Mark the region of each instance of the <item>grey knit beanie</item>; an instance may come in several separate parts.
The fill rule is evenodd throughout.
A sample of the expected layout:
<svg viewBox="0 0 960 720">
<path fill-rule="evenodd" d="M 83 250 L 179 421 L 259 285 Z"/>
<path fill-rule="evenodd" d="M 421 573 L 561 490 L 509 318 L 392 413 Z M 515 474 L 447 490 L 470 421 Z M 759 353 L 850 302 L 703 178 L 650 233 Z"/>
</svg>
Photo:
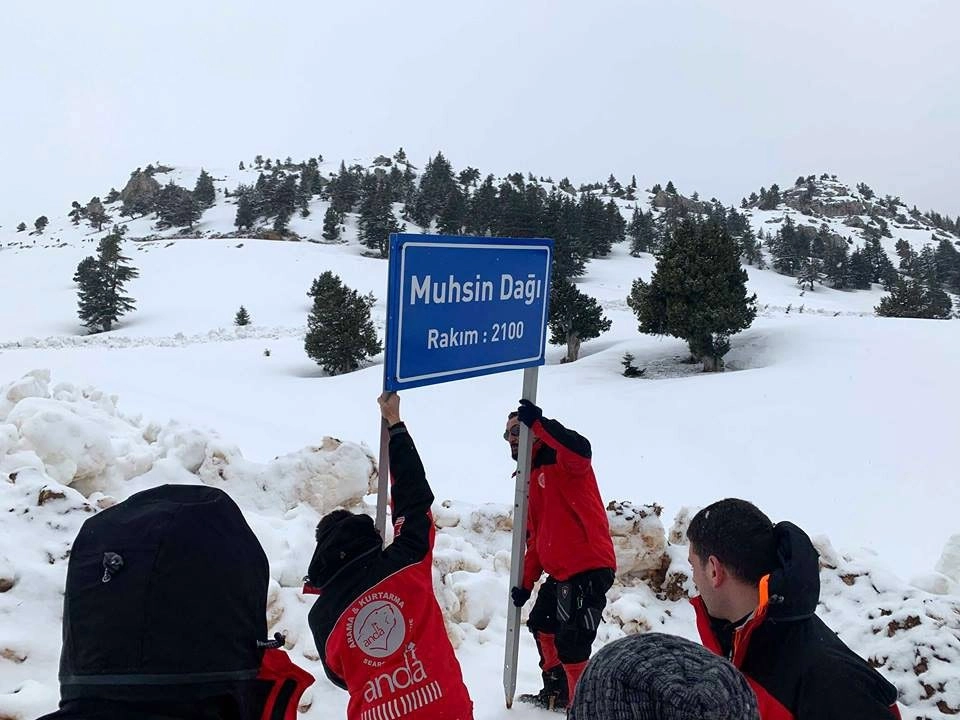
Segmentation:
<svg viewBox="0 0 960 720">
<path fill-rule="evenodd" d="M 759 720 L 755 696 L 746 679 L 732 664 L 699 645 L 679 637 L 655 633 L 628 636 L 606 645 L 591 659 L 576 688 L 575 698 L 568 717 L 575 720 Z"/>
</svg>

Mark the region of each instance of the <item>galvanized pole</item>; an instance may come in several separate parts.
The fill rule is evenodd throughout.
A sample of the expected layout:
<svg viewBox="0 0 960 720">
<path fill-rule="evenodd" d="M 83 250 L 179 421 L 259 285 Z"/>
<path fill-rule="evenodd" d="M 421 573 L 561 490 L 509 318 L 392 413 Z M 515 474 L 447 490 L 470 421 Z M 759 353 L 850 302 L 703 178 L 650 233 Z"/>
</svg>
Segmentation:
<svg viewBox="0 0 960 720">
<path fill-rule="evenodd" d="M 383 540 L 386 541 L 385 527 L 386 523 L 386 511 L 388 499 L 389 483 L 389 434 L 387 420 L 381 417 L 380 444 L 378 466 L 378 486 L 375 525 Z M 391 392 L 385 392 L 388 396 L 394 394 Z"/>
<path fill-rule="evenodd" d="M 389 482 L 389 433 L 386 419 L 381 418 L 380 446 L 378 466 L 378 486 L 375 525 L 382 538 L 386 541 L 385 529 Z"/>
<path fill-rule="evenodd" d="M 526 536 L 527 505 L 532 443 L 533 437 L 527 426 L 521 423 L 520 428 L 517 471 L 513 515 L 513 525 L 510 579 L 511 588 L 521 585 Z M 512 707 L 515 693 L 521 622 L 521 608 L 514 607 L 512 600 L 508 596 L 507 625 L 503 679 L 506 704 L 507 709 Z M 536 403 L 538 367 L 524 369 L 522 398 Z"/>
</svg>

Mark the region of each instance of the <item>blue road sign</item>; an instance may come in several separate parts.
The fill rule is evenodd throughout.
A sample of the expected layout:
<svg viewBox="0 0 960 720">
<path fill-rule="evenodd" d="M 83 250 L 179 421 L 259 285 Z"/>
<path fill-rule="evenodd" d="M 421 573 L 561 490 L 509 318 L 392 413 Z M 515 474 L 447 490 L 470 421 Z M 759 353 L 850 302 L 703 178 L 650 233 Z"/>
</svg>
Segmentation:
<svg viewBox="0 0 960 720">
<path fill-rule="evenodd" d="M 385 388 L 392 391 L 544 364 L 553 244 L 552 239 L 472 237 L 396 234 L 391 236 L 387 310 Z"/>
</svg>

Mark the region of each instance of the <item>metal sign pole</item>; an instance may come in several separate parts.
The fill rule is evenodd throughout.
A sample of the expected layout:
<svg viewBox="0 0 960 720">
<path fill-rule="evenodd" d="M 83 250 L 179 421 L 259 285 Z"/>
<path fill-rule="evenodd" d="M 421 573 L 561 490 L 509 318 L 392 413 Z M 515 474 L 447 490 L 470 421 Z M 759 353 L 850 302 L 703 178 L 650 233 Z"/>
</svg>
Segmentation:
<svg viewBox="0 0 960 720">
<path fill-rule="evenodd" d="M 388 498 L 389 478 L 389 433 L 386 419 L 381 418 L 380 444 L 378 466 L 378 486 L 375 525 L 383 540 L 386 541 L 385 527 L 386 523 L 386 511 Z"/>
<path fill-rule="evenodd" d="M 523 561 L 525 551 L 528 489 L 531 462 L 532 434 L 527 426 L 521 423 L 520 428 L 517 472 L 513 513 L 512 545 L 510 579 L 511 587 L 520 586 L 522 581 Z M 521 623 L 521 609 L 514 606 L 512 600 L 508 596 L 507 625 L 503 678 L 506 706 L 509 710 L 512 706 L 515 694 Z M 524 369 L 522 398 L 536 404 L 538 366 Z"/>
</svg>

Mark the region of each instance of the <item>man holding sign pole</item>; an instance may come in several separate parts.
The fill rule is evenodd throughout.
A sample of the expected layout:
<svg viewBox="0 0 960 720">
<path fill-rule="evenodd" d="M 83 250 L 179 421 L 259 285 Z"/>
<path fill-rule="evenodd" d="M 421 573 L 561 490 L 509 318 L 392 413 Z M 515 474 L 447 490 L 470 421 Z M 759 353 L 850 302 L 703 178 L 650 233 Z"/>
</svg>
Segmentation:
<svg viewBox="0 0 960 720">
<path fill-rule="evenodd" d="M 319 595 L 307 618 L 328 679 L 350 693 L 347 715 L 350 720 L 386 720 L 399 717 L 426 720 L 472 720 L 472 704 L 446 630 L 440 608 L 432 588 L 432 560 L 435 532 L 431 509 L 434 498 L 416 447 L 400 416 L 398 395 L 387 391 L 377 399 L 389 434 L 389 457 L 394 540 L 385 548 L 370 516 L 337 509 L 323 517 L 316 528 L 316 549 L 310 563 L 304 592 Z"/>
<path fill-rule="evenodd" d="M 530 597 L 534 586 L 545 571 L 549 576 L 541 586 L 527 624 L 537 641 L 544 686 L 536 695 L 520 695 L 519 700 L 554 710 L 564 709 L 573 697 L 577 682 L 588 661 L 606 600 L 606 593 L 614 581 L 616 561 L 607 518 L 591 463 L 592 451 L 588 440 L 555 420 L 544 418 L 540 408 L 528 400 L 522 400 L 518 410 L 509 415 L 504 437 L 510 445 L 513 458 L 519 461 L 521 423 L 530 429 L 534 437 L 530 467 L 526 544 L 520 585 L 511 588 L 511 597 L 515 607 L 522 607 Z"/>
</svg>

